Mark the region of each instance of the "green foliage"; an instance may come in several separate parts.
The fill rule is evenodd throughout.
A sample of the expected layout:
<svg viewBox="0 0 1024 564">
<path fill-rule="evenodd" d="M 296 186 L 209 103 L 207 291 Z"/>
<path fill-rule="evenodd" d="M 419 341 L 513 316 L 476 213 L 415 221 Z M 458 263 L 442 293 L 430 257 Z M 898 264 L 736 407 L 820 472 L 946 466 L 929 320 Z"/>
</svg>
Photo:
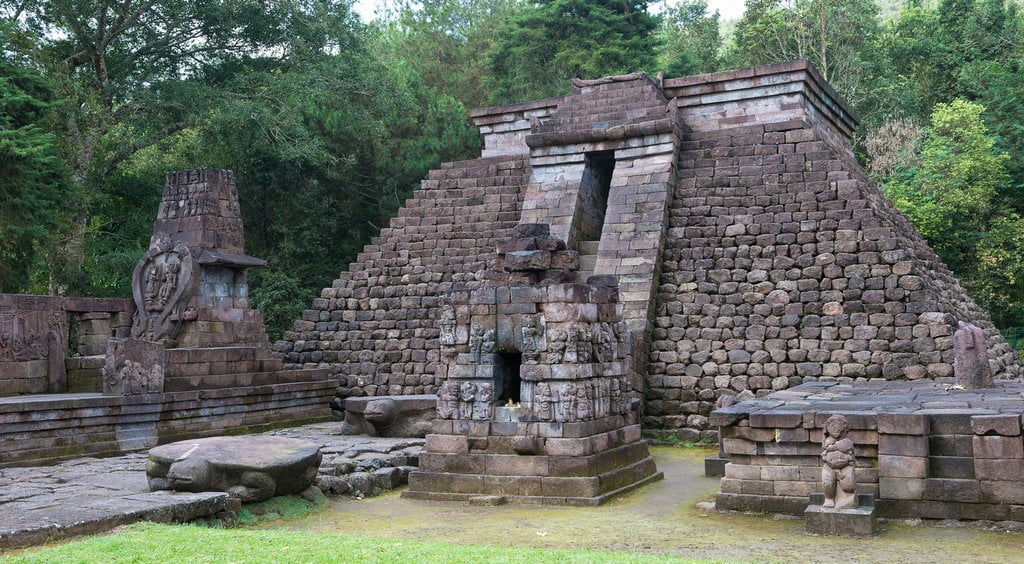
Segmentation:
<svg viewBox="0 0 1024 564">
<path fill-rule="evenodd" d="M 1000 202 L 997 189 L 1009 179 L 1004 166 L 1008 157 L 995 147 L 995 141 L 982 120 L 983 105 L 955 99 L 951 104 L 937 104 L 931 118 L 930 127 L 922 146 L 920 168 L 902 171 L 883 186 L 883 190 L 906 215 L 942 258 L 961 279 L 969 291 L 993 316 L 1000 325 L 1016 324 L 1024 310 L 1024 272 L 1020 260 L 1024 246 L 1024 221 Z"/>
<path fill-rule="evenodd" d="M 71 186 L 58 147 L 58 139 L 50 128 L 54 126 L 54 113 L 58 103 L 55 99 L 54 85 L 38 72 L 19 63 L 6 53 L 0 57 L 0 292 L 24 292 L 29 290 L 31 269 L 56 243 L 54 235 L 60 226 L 74 211 L 68 201 Z M 9 27 L 1 26 L 0 36 L 7 38 Z"/>
<path fill-rule="evenodd" d="M 659 31 L 661 47 L 658 62 L 666 76 L 675 77 L 718 71 L 720 62 L 719 51 L 722 43 L 719 35 L 720 17 L 717 11 L 712 14 L 707 13 L 707 0 L 685 0 L 674 5 L 668 6 L 662 14 L 662 25 Z"/>
<path fill-rule="evenodd" d="M 730 66 L 738 67 L 768 64 L 797 59 L 808 59 L 848 102 L 856 104 L 864 94 L 865 52 L 879 28 L 876 5 L 870 0 L 747 0 L 744 16 L 738 22 L 727 58 Z"/>
<path fill-rule="evenodd" d="M 538 3 L 526 6 L 497 31 L 498 40 L 486 54 L 489 72 L 485 83 L 492 89 L 491 100 L 495 103 L 504 103 L 562 95 L 568 90 L 570 78 L 593 78 L 642 70 L 651 70 L 655 62 L 655 32 L 659 24 L 658 18 L 647 12 L 647 2 L 642 0 L 543 0 Z"/>
<path fill-rule="evenodd" d="M 382 26 L 382 45 L 386 52 L 384 57 L 418 74 L 424 85 L 459 101 L 468 108 L 484 106 L 488 102 L 490 94 L 483 82 L 487 73 L 486 58 L 479 56 L 490 49 L 497 39 L 497 28 L 523 6 L 522 0 L 390 0 Z"/>
</svg>

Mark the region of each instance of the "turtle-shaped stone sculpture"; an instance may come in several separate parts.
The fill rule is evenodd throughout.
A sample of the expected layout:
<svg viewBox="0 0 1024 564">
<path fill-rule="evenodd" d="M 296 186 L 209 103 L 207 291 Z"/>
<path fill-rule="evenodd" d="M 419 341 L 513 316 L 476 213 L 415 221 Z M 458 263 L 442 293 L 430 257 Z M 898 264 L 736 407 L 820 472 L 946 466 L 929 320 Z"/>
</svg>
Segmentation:
<svg viewBox="0 0 1024 564">
<path fill-rule="evenodd" d="M 237 437 L 214 437 L 182 441 L 156 447 L 150 450 L 147 471 L 150 491 L 165 490 L 195 492 L 222 491 L 245 502 L 263 501 L 275 496 L 298 494 L 311 486 L 316 477 L 322 457 L 319 444 L 297 439 L 269 436 L 241 436 Z"/>
<path fill-rule="evenodd" d="M 342 434 L 363 434 L 384 437 L 424 437 L 431 432 L 433 420 L 437 418 L 437 396 L 432 394 L 415 395 L 378 396 L 372 397 L 351 397 L 344 400 L 345 418 L 342 428 Z"/>
</svg>

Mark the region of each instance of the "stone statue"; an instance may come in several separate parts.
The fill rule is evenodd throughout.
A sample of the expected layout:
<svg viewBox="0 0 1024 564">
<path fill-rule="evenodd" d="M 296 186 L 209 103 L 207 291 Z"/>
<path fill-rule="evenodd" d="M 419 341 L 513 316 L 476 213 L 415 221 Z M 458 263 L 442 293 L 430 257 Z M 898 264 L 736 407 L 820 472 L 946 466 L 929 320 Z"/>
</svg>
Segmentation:
<svg viewBox="0 0 1024 564">
<path fill-rule="evenodd" d="M 522 335 L 522 349 L 523 361 L 528 364 L 536 364 L 541 354 L 546 348 L 546 344 L 544 338 L 543 326 L 536 317 L 527 315 L 522 317 L 521 337 Z"/>
<path fill-rule="evenodd" d="M 972 324 L 960 321 L 953 337 L 954 357 L 954 374 L 957 384 L 966 389 L 993 388 L 993 376 L 988 360 L 988 354 L 985 336 L 982 329 Z"/>
<path fill-rule="evenodd" d="M 473 404 L 472 418 L 478 420 L 483 420 L 490 419 L 491 413 L 491 407 L 493 392 L 493 387 L 491 383 L 481 383 L 476 386 L 476 400 Z"/>
<path fill-rule="evenodd" d="M 618 414 L 626 411 L 622 406 L 622 398 L 620 386 L 620 380 L 617 378 L 612 378 L 610 382 L 610 409 L 613 414 Z"/>
<path fill-rule="evenodd" d="M 841 415 L 833 415 L 825 422 L 822 446 L 822 481 L 825 497 L 823 508 L 850 509 L 857 508 L 854 443 L 847 437 L 849 425 L 847 419 Z"/>
<path fill-rule="evenodd" d="M 579 400 L 577 393 L 577 385 L 569 383 L 564 387 L 560 395 L 561 399 L 561 417 L 558 421 L 565 422 L 571 422 L 576 420 Z"/>
<path fill-rule="evenodd" d="M 594 352 L 597 362 L 605 363 L 613 361 L 616 356 L 615 336 L 611 326 L 607 323 L 602 323 L 594 333 Z"/>
<path fill-rule="evenodd" d="M 471 419 L 473 415 L 473 408 L 476 391 L 476 385 L 472 382 L 467 382 L 461 383 L 459 396 L 460 398 L 460 418 L 467 419 Z"/>
<path fill-rule="evenodd" d="M 133 315 L 131 338 L 168 344 L 174 341 L 186 316 L 185 311 L 195 285 L 198 271 L 190 250 L 184 242 L 172 240 L 169 236 L 160 235 L 145 256 L 139 261 L 132 275 L 132 290 L 136 309 Z"/>
<path fill-rule="evenodd" d="M 579 332 L 574 327 L 570 327 L 567 333 L 567 337 L 565 347 L 564 362 L 569 363 L 574 363 L 579 362 L 579 352 L 583 345 L 579 341 Z"/>
<path fill-rule="evenodd" d="M 535 403 L 537 411 L 537 415 L 540 420 L 548 421 L 552 420 L 552 397 L 551 388 L 549 384 L 545 382 L 540 382 L 535 389 L 536 398 Z"/>
<path fill-rule="evenodd" d="M 163 276 L 163 280 L 160 286 L 157 296 L 157 308 L 162 311 L 167 305 L 170 299 L 177 287 L 178 281 L 178 277 L 180 270 L 180 263 L 174 262 L 169 262 L 165 264 Z"/>
<path fill-rule="evenodd" d="M 566 332 L 559 330 L 552 330 L 550 334 L 550 339 L 547 347 L 548 351 L 545 357 L 545 364 L 558 364 L 563 362 L 563 357 L 566 347 Z"/>
<path fill-rule="evenodd" d="M 474 358 L 474 362 L 479 363 L 481 354 L 483 353 L 484 337 L 484 331 L 482 327 L 478 326 L 475 326 L 471 328 L 469 340 L 469 349 Z"/>
<path fill-rule="evenodd" d="M 441 306 L 440 317 L 440 333 L 439 340 L 441 345 L 448 346 L 455 345 L 456 341 L 455 331 L 456 321 L 456 315 L 454 309 L 450 305 Z"/>
<path fill-rule="evenodd" d="M 277 496 L 298 494 L 311 486 L 316 477 L 321 460 L 320 448 L 317 443 L 283 437 L 243 436 L 239 437 L 213 437 L 177 442 L 150 449 L 146 473 L 150 491 L 167 490 L 192 492 L 221 491 L 244 502 L 258 502 Z"/>
<path fill-rule="evenodd" d="M 438 417 L 442 419 L 459 419 L 459 396 L 458 383 L 454 381 L 445 381 L 440 387 L 438 394 L 438 401 L 437 405 L 438 413 Z"/>
<path fill-rule="evenodd" d="M 148 267 L 146 276 L 143 297 L 147 312 L 154 309 L 159 289 L 160 277 L 160 270 L 157 265 L 153 264 Z"/>
<path fill-rule="evenodd" d="M 591 418 L 592 410 L 592 390 L 588 382 L 583 382 L 576 387 L 577 402 L 577 418 L 580 420 L 587 420 Z"/>
</svg>

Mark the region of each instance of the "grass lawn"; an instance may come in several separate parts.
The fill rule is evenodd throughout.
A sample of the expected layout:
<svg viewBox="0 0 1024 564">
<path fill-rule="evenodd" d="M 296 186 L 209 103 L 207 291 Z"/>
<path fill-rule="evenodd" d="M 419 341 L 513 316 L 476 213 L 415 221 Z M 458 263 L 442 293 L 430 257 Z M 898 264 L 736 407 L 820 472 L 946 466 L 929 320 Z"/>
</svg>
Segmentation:
<svg viewBox="0 0 1024 564">
<path fill-rule="evenodd" d="M 94 536 L 53 546 L 23 550 L 0 559 L 4 563 L 58 562 L 62 564 L 81 563 L 148 563 L 290 562 L 305 563 L 336 562 L 451 562 L 455 563 L 616 562 L 695 562 L 676 558 L 625 553 L 529 548 L 515 549 L 331 534 L 277 530 L 217 529 L 198 526 L 140 523 L 123 528 L 112 534 Z"/>
</svg>

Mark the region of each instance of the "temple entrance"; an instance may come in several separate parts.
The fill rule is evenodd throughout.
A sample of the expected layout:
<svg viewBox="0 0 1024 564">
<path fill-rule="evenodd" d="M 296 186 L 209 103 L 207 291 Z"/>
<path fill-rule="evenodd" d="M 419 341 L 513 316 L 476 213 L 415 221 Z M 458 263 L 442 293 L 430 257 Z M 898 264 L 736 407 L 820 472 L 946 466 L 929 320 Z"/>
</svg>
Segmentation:
<svg viewBox="0 0 1024 564">
<path fill-rule="evenodd" d="M 584 170 L 582 175 L 574 223 L 574 229 L 577 242 L 599 241 L 601 236 L 606 214 L 611 181 L 615 165 L 614 151 L 585 153 Z"/>
<path fill-rule="evenodd" d="M 504 405 L 510 402 L 517 404 L 521 402 L 521 384 L 520 369 L 522 362 L 522 353 L 497 353 L 497 364 L 495 368 L 495 385 L 496 405 Z"/>
</svg>

